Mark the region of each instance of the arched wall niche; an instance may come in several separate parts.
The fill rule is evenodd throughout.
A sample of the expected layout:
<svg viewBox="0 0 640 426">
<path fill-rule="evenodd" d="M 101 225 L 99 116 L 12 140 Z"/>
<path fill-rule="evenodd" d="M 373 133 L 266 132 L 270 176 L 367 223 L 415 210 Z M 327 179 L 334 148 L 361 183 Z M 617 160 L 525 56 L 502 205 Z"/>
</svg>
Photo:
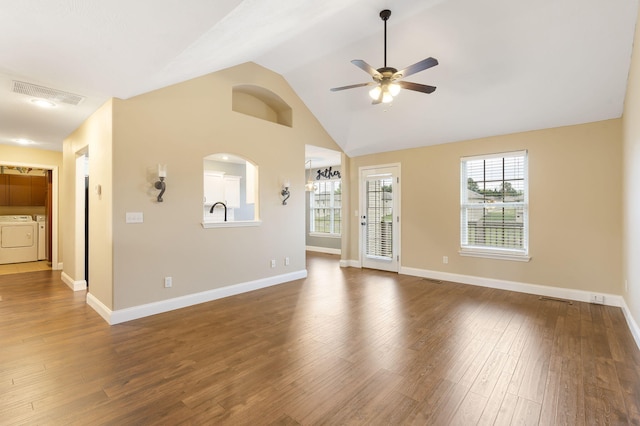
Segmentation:
<svg viewBox="0 0 640 426">
<path fill-rule="evenodd" d="M 292 127 L 292 108 L 279 96 L 275 93 L 265 88 L 254 85 L 235 85 L 232 90 L 232 110 L 240 113 L 271 122 L 289 127 Z"/>
</svg>

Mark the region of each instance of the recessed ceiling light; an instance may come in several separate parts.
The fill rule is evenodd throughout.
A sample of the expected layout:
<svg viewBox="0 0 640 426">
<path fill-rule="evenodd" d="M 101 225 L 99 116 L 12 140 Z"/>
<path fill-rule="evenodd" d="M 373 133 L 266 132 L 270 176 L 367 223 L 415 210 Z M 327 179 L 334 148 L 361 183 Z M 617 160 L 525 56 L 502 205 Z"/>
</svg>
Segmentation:
<svg viewBox="0 0 640 426">
<path fill-rule="evenodd" d="M 34 144 L 34 141 L 33 141 L 29 139 L 22 138 L 21 138 L 14 139 L 15 142 L 22 145 L 27 145 Z"/>
<path fill-rule="evenodd" d="M 50 101 L 43 99 L 32 99 L 31 102 L 36 105 L 40 107 L 47 108 L 52 108 L 57 106 L 56 104 Z"/>
</svg>

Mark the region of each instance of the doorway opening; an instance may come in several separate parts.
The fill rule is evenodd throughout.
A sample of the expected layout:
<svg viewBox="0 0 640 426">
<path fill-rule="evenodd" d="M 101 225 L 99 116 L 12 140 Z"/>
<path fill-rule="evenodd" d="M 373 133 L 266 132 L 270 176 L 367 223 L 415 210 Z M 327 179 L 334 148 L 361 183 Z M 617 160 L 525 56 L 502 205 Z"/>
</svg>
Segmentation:
<svg viewBox="0 0 640 426">
<path fill-rule="evenodd" d="M 30 236 L 34 245 L 34 261 L 20 261 L 20 263 L 2 265 L 5 270 L 1 273 L 17 273 L 51 269 L 56 270 L 61 269 L 58 258 L 58 166 L 46 164 L 11 162 L 0 161 L 1 177 L 6 181 L 2 187 L 5 197 L 0 196 L 0 215 L 15 215 L 29 217 L 33 220 L 34 229 Z M 14 193 L 15 197 L 10 195 L 15 191 L 19 191 Z"/>
<path fill-rule="evenodd" d="M 88 149 L 85 149 L 77 153 L 76 161 L 75 196 L 76 203 L 75 208 L 76 226 L 75 233 L 76 239 L 75 243 L 76 250 L 75 263 L 77 266 L 79 278 L 83 278 L 80 282 L 80 286 L 88 287 L 89 279 L 89 198 L 88 194 L 89 182 L 89 172 Z"/>
<path fill-rule="evenodd" d="M 342 152 L 310 145 L 305 145 L 305 242 L 306 250 L 332 254 L 341 254 L 343 229 L 342 199 L 343 195 L 342 180 Z"/>
</svg>

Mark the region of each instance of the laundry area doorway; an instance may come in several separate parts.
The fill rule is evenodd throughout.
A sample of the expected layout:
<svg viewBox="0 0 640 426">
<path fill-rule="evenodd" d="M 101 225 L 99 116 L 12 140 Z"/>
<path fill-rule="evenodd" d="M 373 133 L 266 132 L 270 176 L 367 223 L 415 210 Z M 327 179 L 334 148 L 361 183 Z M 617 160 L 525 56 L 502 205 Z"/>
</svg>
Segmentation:
<svg viewBox="0 0 640 426">
<path fill-rule="evenodd" d="M 53 165 L 11 162 L 0 162 L 0 275 L 43 270 L 58 269 L 57 233 L 58 175 L 58 167 Z"/>
</svg>

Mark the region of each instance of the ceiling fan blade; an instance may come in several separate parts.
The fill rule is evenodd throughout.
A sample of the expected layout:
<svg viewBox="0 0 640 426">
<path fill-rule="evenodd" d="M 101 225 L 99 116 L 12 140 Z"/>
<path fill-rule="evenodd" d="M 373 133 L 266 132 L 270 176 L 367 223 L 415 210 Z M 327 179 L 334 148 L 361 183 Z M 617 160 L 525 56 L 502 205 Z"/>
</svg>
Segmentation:
<svg viewBox="0 0 640 426">
<path fill-rule="evenodd" d="M 377 83 L 373 82 L 369 82 L 365 83 L 362 83 L 344 86 L 333 88 L 330 89 L 330 91 L 339 91 L 354 88 L 368 86 L 374 85 Z"/>
<path fill-rule="evenodd" d="M 433 86 L 425 85 L 411 82 L 403 81 L 398 81 L 397 84 L 399 84 L 404 89 L 416 91 L 426 93 L 431 93 L 435 91 L 437 87 Z"/>
<path fill-rule="evenodd" d="M 366 62 L 364 60 L 356 59 L 351 61 L 351 63 L 352 63 L 366 72 L 375 78 L 382 78 L 382 75 L 374 68 Z"/>
<path fill-rule="evenodd" d="M 405 77 L 416 73 L 432 67 L 438 65 L 438 61 L 434 58 L 430 57 L 419 62 L 409 66 L 395 73 L 393 77 L 396 78 L 401 77 Z"/>
</svg>

